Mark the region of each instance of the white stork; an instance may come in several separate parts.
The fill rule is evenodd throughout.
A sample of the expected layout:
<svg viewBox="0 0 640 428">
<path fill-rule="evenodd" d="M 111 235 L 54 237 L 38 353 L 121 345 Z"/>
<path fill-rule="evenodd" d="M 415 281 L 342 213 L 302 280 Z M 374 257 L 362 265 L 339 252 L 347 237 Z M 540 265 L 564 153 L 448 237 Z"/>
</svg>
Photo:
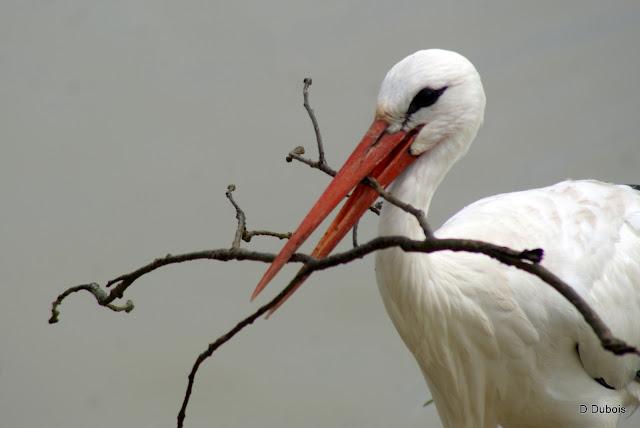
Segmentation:
<svg viewBox="0 0 640 428">
<path fill-rule="evenodd" d="M 406 253 L 396 247 L 376 253 L 377 282 L 387 311 L 407 347 L 415 357 L 423 373 L 445 428 L 532 427 L 615 427 L 620 416 L 630 414 L 640 402 L 640 359 L 633 355 L 617 357 L 601 348 L 599 341 L 579 313 L 560 294 L 535 277 L 479 254 L 444 252 L 430 254 Z M 393 66 L 381 84 L 374 122 L 362 140 L 262 278 L 253 296 L 260 292 L 295 251 L 349 191 L 354 191 L 312 254 L 317 257 L 327 256 L 376 197 L 376 192 L 359 182 L 366 176 L 373 176 L 395 196 L 427 212 L 435 191 L 449 169 L 468 150 L 484 118 L 485 96 L 479 74 L 469 60 L 454 52 L 433 49 L 416 52 Z M 640 346 L 640 192 L 631 186 L 584 180 L 562 182 L 549 187 L 493 196 L 471 204 L 451 218 L 434 234 L 438 237 L 477 239 L 518 249 L 544 248 L 544 265 L 567 282 L 589 302 L 617 336 L 635 346 Z M 385 203 L 379 226 L 380 235 L 402 235 L 414 238 L 425 238 L 417 219 L 397 207 Z"/>
</svg>

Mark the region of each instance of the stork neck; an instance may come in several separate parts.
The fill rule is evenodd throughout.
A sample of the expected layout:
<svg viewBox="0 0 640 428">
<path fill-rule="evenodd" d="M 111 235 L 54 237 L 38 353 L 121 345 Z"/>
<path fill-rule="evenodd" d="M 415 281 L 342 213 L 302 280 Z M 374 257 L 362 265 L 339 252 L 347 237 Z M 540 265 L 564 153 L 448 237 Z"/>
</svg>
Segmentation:
<svg viewBox="0 0 640 428">
<path fill-rule="evenodd" d="M 482 413 L 475 408 L 483 408 L 484 403 L 467 394 L 473 388 L 457 388 L 460 373 L 470 373 L 469 359 L 451 357 L 451 349 L 461 349 L 456 341 L 464 342 L 464 338 L 448 332 L 460 327 L 451 322 L 451 315 L 447 311 L 451 308 L 450 297 L 457 294 L 449 289 L 457 285 L 445 277 L 452 269 L 443 264 L 439 254 L 406 253 L 396 247 L 376 253 L 376 272 L 379 289 L 386 309 L 401 337 L 419 363 L 431 390 L 445 427 L 462 427 L 483 426 L 474 415 Z M 454 141 L 444 141 L 423 154 L 395 180 L 390 190 L 394 196 L 423 210 L 427 215 L 432 198 L 442 180 L 451 167 L 466 151 L 470 138 L 465 145 L 456 145 Z M 425 235 L 414 216 L 386 202 L 380 219 L 379 232 L 381 236 L 398 235 L 416 239 L 423 239 Z M 427 364 L 435 360 L 437 369 Z M 485 390 L 483 385 L 477 390 Z"/>
<path fill-rule="evenodd" d="M 423 154 L 393 182 L 390 188 L 391 193 L 402 201 L 406 202 L 422 210 L 427 216 L 433 196 L 444 177 L 452 166 L 466 151 L 472 138 L 461 140 L 448 140 L 442 142 Z M 415 217 L 395 206 L 385 202 L 378 231 L 381 236 L 390 235 L 401 235 L 413 238 L 424 238 L 424 234 Z"/>
</svg>

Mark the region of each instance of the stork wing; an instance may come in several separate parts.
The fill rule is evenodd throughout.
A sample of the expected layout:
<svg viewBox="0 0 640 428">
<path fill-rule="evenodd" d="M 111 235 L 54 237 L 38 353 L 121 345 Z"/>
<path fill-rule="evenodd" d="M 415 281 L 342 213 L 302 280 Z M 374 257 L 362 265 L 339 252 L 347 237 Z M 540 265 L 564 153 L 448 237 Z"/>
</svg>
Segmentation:
<svg viewBox="0 0 640 428">
<path fill-rule="evenodd" d="M 519 249 L 541 247 L 546 251 L 543 265 L 562 278 L 587 300 L 617 336 L 636 346 L 640 346 L 640 192 L 629 186 L 611 184 L 594 181 L 566 181 L 550 187 L 500 195 L 481 200 L 465 208 L 449 220 L 436 234 L 441 237 L 474 238 Z M 577 346 L 579 360 L 587 374 L 603 386 L 620 390 L 626 388 L 640 404 L 640 385 L 636 376 L 640 368 L 640 359 L 633 355 L 618 357 L 602 349 L 595 335 L 577 312 L 559 295 L 535 279 L 527 278 L 521 273 L 505 267 L 513 293 L 512 297 L 535 330 L 553 341 L 573 340 Z M 494 323 L 504 330 L 510 321 L 489 306 L 484 313 L 493 313 Z M 514 340 L 505 340 L 500 348 L 513 346 Z M 522 323 L 521 318 L 511 331 L 523 331 L 516 326 Z M 576 358 L 575 353 L 566 358 Z"/>
</svg>

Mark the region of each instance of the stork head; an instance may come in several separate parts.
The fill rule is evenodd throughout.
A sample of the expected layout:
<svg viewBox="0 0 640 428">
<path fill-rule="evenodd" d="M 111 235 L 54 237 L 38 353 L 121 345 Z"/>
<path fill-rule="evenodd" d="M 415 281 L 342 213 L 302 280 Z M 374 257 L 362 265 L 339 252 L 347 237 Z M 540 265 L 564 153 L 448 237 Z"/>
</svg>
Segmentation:
<svg viewBox="0 0 640 428">
<path fill-rule="evenodd" d="M 409 131 L 418 127 L 422 127 L 410 148 L 411 155 L 418 156 L 436 145 L 462 133 L 470 133 L 474 136 L 483 120 L 485 104 L 485 96 L 480 77 L 472 63 L 456 52 L 438 49 L 430 49 L 416 52 L 403 59 L 392 67 L 388 72 L 382 83 L 378 97 L 376 115 L 388 123 L 387 132 Z"/>
<path fill-rule="evenodd" d="M 483 119 L 485 98 L 479 75 L 472 64 L 464 57 L 454 52 L 436 49 L 417 51 L 394 65 L 383 80 L 378 98 L 375 119 L 364 137 L 285 245 L 264 275 L 253 293 L 254 298 L 277 273 L 299 247 L 350 191 L 351 195 L 311 255 L 318 259 L 327 256 L 379 195 L 371 187 L 361 182 L 367 176 L 374 178 L 384 187 L 388 186 L 396 177 L 420 156 L 440 144 L 457 145 L 452 152 L 464 153 L 475 135 Z M 290 294 L 302 283 L 303 279 L 291 289 Z"/>
</svg>

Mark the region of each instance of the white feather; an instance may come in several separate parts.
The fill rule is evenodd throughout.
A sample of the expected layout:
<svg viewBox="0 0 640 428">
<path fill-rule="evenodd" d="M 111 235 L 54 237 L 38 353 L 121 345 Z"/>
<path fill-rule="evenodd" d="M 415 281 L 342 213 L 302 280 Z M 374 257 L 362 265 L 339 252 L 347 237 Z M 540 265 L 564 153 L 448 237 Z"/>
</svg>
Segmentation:
<svg viewBox="0 0 640 428">
<path fill-rule="evenodd" d="M 551 287 L 531 275 L 477 254 L 443 252 L 426 255 L 391 249 L 378 253 L 376 261 L 377 278 L 384 304 L 401 337 L 418 362 L 430 389 L 445 428 L 484 427 L 615 427 L 619 414 L 591 412 L 591 405 L 626 406 L 629 412 L 640 400 L 640 387 L 635 376 L 640 367 L 640 359 L 635 356 L 617 357 L 603 350 L 592 331 L 572 305 Z M 518 249 L 544 248 L 545 254 L 543 265 L 566 281 L 590 303 L 616 335 L 631 344 L 640 347 L 640 193 L 629 187 L 593 181 L 566 181 L 549 187 L 494 196 L 479 201 L 463 209 L 437 231 L 437 237 L 478 239 Z M 377 112 L 397 127 L 425 124 L 412 149 L 423 155 L 392 184 L 392 194 L 427 211 L 434 192 L 449 168 L 465 153 L 483 120 L 484 96 L 480 79 L 472 65 L 460 55 L 443 50 L 420 51 L 395 65 L 382 83 Z M 380 235 L 402 235 L 418 238 L 424 236 L 414 217 L 386 203 L 380 222 Z M 448 87 L 438 102 L 408 120 L 403 115 L 413 95 L 424 86 Z M 610 389 L 595 380 L 599 377 L 615 389 Z M 590 406 L 588 413 L 580 413 L 580 405 Z"/>
</svg>

